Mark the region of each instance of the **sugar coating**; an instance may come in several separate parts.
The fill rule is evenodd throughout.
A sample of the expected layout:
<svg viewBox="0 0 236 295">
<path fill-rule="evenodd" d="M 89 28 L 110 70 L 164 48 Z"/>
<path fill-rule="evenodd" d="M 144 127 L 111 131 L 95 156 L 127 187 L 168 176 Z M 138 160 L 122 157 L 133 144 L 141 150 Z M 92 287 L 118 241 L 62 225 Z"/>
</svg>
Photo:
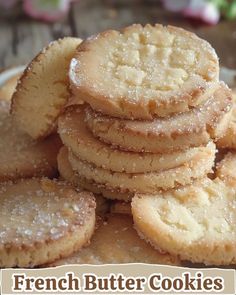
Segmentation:
<svg viewBox="0 0 236 295">
<path fill-rule="evenodd" d="M 212 138 L 216 139 L 223 136 L 228 127 L 228 122 L 230 118 L 228 115 L 232 107 L 232 96 L 231 92 L 225 84 L 221 81 L 218 88 L 210 98 L 198 107 L 190 111 L 166 118 L 157 118 L 152 121 L 130 120 L 123 120 L 112 117 L 109 117 L 94 111 L 90 108 L 86 108 L 86 120 L 88 128 L 92 131 L 94 136 L 108 143 L 126 150 L 138 152 L 166 153 L 184 149 L 195 146 L 199 146 L 207 143 Z"/>
<path fill-rule="evenodd" d="M 202 57 L 201 48 L 194 48 L 190 42 L 185 43 L 183 48 L 179 47 L 184 43 L 180 42 L 179 38 L 175 36 L 166 30 L 161 31 L 155 30 L 151 32 L 135 33 L 124 33 L 120 38 L 119 43 L 115 42 L 113 46 L 109 47 L 110 51 L 107 57 L 100 66 L 104 69 L 105 78 L 112 77 L 116 77 L 115 82 L 118 86 L 123 87 L 141 86 L 146 89 L 159 90 L 166 91 L 178 88 L 184 83 L 195 70 L 194 68 Z M 212 80 L 210 73 L 206 73 L 207 69 L 198 69 L 197 74 L 203 75 L 206 80 Z"/>
<path fill-rule="evenodd" d="M 141 30 L 136 30 L 128 29 L 121 33 L 116 33 L 110 38 L 115 41 L 109 44 L 109 51 L 102 52 L 104 54 L 99 60 L 99 69 L 103 75 L 104 80 L 111 79 L 111 83 L 114 82 L 115 88 L 122 88 L 130 87 L 129 91 L 137 94 L 140 90 L 137 86 L 141 86 L 147 91 L 154 90 L 169 91 L 180 87 L 192 74 L 200 75 L 207 81 L 214 80 L 217 76 L 217 69 L 215 65 L 217 59 L 214 51 L 208 43 L 190 34 L 182 35 L 176 31 L 172 31 L 165 27 L 155 27 L 147 26 Z M 94 51 L 103 49 L 107 45 L 108 40 L 97 37 L 94 42 L 98 41 L 97 47 Z M 193 45 L 198 41 L 198 46 Z M 203 60 L 208 56 L 208 61 Z M 136 86 L 135 90 L 131 86 Z M 88 40 L 92 43 L 92 39 Z"/>
<path fill-rule="evenodd" d="M 0 108 L 0 181 L 11 180 L 17 179 L 22 177 L 43 176 L 52 177 L 56 175 L 57 169 L 56 155 L 61 145 L 61 142 L 57 135 L 53 135 L 46 139 L 40 142 L 34 140 L 24 132 L 20 130 L 18 125 L 8 113 L 8 103 L 1 101 Z"/>
<path fill-rule="evenodd" d="M 201 157 L 201 154 L 206 152 L 213 147 L 211 142 L 208 145 L 189 149 L 183 151 L 172 153 L 155 154 L 147 153 L 139 153 L 122 151 L 106 144 L 94 137 L 91 131 L 86 127 L 85 119 L 84 106 L 77 107 L 69 110 L 69 109 L 59 118 L 58 127 L 58 131 L 63 142 L 72 152 L 83 160 L 93 164 L 99 167 L 117 172 L 138 173 L 152 172 L 165 170 L 177 167 L 190 161 L 197 156 Z"/>
<path fill-rule="evenodd" d="M 62 178 L 63 178 L 74 185 L 75 186 L 92 192 L 97 195 L 101 195 L 108 199 L 115 199 L 122 200 L 126 202 L 130 201 L 133 196 L 133 194 L 132 193 L 128 191 L 122 192 L 118 189 L 115 189 L 111 187 L 106 186 L 81 176 L 73 170 L 71 165 L 68 159 L 68 150 L 64 145 L 60 150 L 58 156 L 58 166 L 59 172 Z"/>
<path fill-rule="evenodd" d="M 210 173 L 214 164 L 215 154 L 215 144 L 205 154 L 197 155 L 191 160 L 178 167 L 159 172 L 139 173 L 128 173 L 116 172 L 97 167 L 96 166 L 83 161 L 78 157 L 76 157 L 70 150 L 68 158 L 73 170 L 80 176 L 86 179 L 93 181 L 106 187 L 111 187 L 116 190 L 118 189 L 122 192 L 126 192 L 127 190 L 132 193 L 140 192 L 141 193 L 152 193 L 161 189 L 165 190 L 183 185 L 189 184 L 195 179 L 203 177 L 208 173 Z"/>
<path fill-rule="evenodd" d="M 230 186 L 236 188 L 236 155 L 235 151 L 233 151 L 226 153 L 226 154 L 221 161 L 217 163 L 216 168 L 216 175 L 226 183 Z"/>
<path fill-rule="evenodd" d="M 236 92 L 234 89 L 233 94 L 233 103 L 234 101 L 232 113 L 228 127 L 224 135 L 222 137 L 221 136 L 217 142 L 217 146 L 220 148 L 227 148 L 236 149 Z"/>
<path fill-rule="evenodd" d="M 138 237 L 138 236 L 133 227 L 132 217 L 117 214 L 113 214 L 108 216 L 106 220 L 101 222 L 92 239 L 90 245 L 82 249 L 82 250 L 68 258 L 56 261 L 53 265 L 54 266 L 69 264 L 80 264 L 87 263 L 91 264 L 122 263 L 136 263 L 134 262 L 147 263 L 165 264 L 174 265 L 180 265 L 180 261 L 177 258 L 166 253 L 162 254 L 154 249 Z"/>
<path fill-rule="evenodd" d="M 39 53 L 29 64 L 21 76 L 13 95 L 11 111 L 20 128 L 23 130 L 33 138 L 36 139 L 44 137 L 54 132 L 57 124 L 57 119 L 63 110 L 70 96 L 68 74 L 69 64 L 71 59 L 75 53 L 76 48 L 82 40 L 77 38 L 66 37 L 52 42 Z"/>
<path fill-rule="evenodd" d="M 61 183 L 45 179 L 33 179 L 29 180 L 21 180 L 16 183 L 8 182 L 3 184 L 0 189 L 0 214 L 1 218 L 0 237 L 0 249 L 7 247 L 13 247 L 32 246 L 36 243 L 43 243 L 47 241 L 58 240 L 68 234 L 71 230 L 72 233 L 76 228 L 84 226 L 86 219 L 91 217 L 95 208 L 95 204 L 92 196 L 88 193 L 79 193 L 62 182 Z"/>
<path fill-rule="evenodd" d="M 170 113 L 187 110 L 189 105 L 198 105 L 204 98 L 199 96 L 209 90 L 211 83 L 218 82 L 219 68 L 218 59 L 214 50 L 208 43 L 189 32 L 171 26 L 165 27 L 160 25 L 150 26 L 133 25 L 120 32 L 116 31 L 110 31 L 104 32 L 83 42 L 70 66 L 70 79 L 76 95 L 81 93 L 84 100 L 91 104 L 93 108 L 111 115 L 144 119 L 154 115 L 165 116 Z M 177 109 L 173 111 L 176 104 Z"/>
<path fill-rule="evenodd" d="M 219 179 L 211 180 L 206 178 L 195 184 L 182 188 L 161 194 L 152 195 L 136 195 L 132 201 L 132 212 L 136 226 L 143 235 L 155 245 L 163 250 L 175 255 L 179 255 L 181 259 L 189 260 L 193 262 L 215 265 L 234 264 L 236 260 L 235 248 L 236 234 L 235 226 L 236 218 L 236 191 Z"/>
<path fill-rule="evenodd" d="M 104 198 L 102 192 L 92 184 L 81 178 L 73 171 L 71 166 L 68 160 L 68 152 L 65 146 L 63 146 L 60 150 L 57 157 L 58 164 L 58 168 L 60 175 L 60 177 L 69 183 L 73 185 L 76 189 L 77 190 L 81 191 L 86 190 L 94 193 L 95 194 L 96 204 L 96 213 L 99 215 L 103 215 L 109 211 L 109 204 L 108 200 Z"/>
</svg>

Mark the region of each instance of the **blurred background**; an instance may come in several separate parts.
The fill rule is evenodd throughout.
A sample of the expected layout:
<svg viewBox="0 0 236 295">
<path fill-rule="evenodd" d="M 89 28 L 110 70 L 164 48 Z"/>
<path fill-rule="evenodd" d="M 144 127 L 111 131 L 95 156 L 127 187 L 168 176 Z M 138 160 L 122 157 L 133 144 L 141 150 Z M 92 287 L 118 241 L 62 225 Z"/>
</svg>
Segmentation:
<svg viewBox="0 0 236 295">
<path fill-rule="evenodd" d="M 44 46 L 52 40 L 65 36 L 76 36 L 85 38 L 100 31 L 112 28 L 118 29 L 134 23 L 151 24 L 157 23 L 177 25 L 195 32 L 202 37 L 208 40 L 215 48 L 221 60 L 221 65 L 232 69 L 236 69 L 236 1 L 224 0 L 168 0 L 164 1 L 152 0 L 75 0 L 73 1 L 65 0 L 0 0 L 0 71 L 5 68 L 28 63 L 39 51 Z"/>
</svg>

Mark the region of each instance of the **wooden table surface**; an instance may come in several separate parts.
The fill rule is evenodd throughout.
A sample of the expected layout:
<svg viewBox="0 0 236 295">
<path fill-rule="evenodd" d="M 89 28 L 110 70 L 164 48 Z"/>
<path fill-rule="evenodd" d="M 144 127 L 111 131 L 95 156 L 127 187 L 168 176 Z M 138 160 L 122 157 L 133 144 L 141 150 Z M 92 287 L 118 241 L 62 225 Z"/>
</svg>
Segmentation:
<svg viewBox="0 0 236 295">
<path fill-rule="evenodd" d="M 17 65 L 28 63 L 37 53 L 40 49 L 52 40 L 65 36 L 76 36 L 85 38 L 100 31 L 112 28 L 120 28 L 133 23 L 139 23 L 143 24 L 150 23 L 159 23 L 177 25 L 186 28 L 195 32 L 209 41 L 215 48 L 220 58 L 221 64 L 227 67 L 236 69 L 236 21 L 231 22 L 221 21 L 218 25 L 211 27 L 200 25 L 185 19 L 180 16 L 168 12 L 162 9 L 156 0 L 82 0 L 73 4 L 72 8 L 67 18 L 58 23 L 50 24 L 39 22 L 29 19 L 22 15 L 4 17 L 0 15 L 0 69 Z"/>
</svg>

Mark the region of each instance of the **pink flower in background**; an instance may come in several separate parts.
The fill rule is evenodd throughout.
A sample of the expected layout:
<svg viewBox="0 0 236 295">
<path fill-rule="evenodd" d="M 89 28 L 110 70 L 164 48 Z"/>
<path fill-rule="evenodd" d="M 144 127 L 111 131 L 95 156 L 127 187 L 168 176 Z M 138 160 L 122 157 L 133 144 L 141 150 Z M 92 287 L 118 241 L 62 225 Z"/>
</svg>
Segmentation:
<svg viewBox="0 0 236 295">
<path fill-rule="evenodd" d="M 220 19 L 220 13 L 216 6 L 212 3 L 207 1 L 201 0 L 193 0 L 195 1 L 191 1 L 190 5 L 186 8 L 183 10 L 183 14 L 186 16 L 200 19 L 205 22 L 213 25 L 218 23 Z"/>
<path fill-rule="evenodd" d="M 180 13 L 184 16 L 193 18 L 198 19 L 212 25 L 216 24 L 220 19 L 221 14 L 225 18 L 230 20 L 236 18 L 236 0 L 162 0 L 164 7 L 168 10 L 176 13 Z M 71 2 L 80 1 L 78 0 L 0 0 L 0 7 L 2 7 L 9 13 L 14 6 L 23 7 L 24 12 L 31 17 L 44 21 L 51 22 L 55 22 L 59 20 L 65 16 L 69 12 Z"/>
<path fill-rule="evenodd" d="M 26 13 L 30 16 L 37 19 L 44 20 L 42 21 L 54 22 L 60 19 L 66 15 L 69 10 L 71 0 L 50 0 L 52 1 L 44 0 L 24 0 L 23 3 L 23 8 Z"/>
<path fill-rule="evenodd" d="M 31 17 L 44 21 L 50 22 L 54 22 L 59 20 L 64 17 L 68 13 L 70 6 L 71 2 L 77 1 L 79 0 L 20 0 L 0 0 L 0 7 L 2 7 L 5 9 L 11 11 L 9 10 L 15 7 L 17 3 L 21 4 L 22 2 L 23 10 L 24 12 Z"/>
<path fill-rule="evenodd" d="M 203 21 L 206 23 L 213 25 L 219 22 L 220 18 L 220 12 L 216 5 L 215 5 L 209 1 L 203 0 L 163 0 L 163 4 L 165 8 L 173 12 L 180 12 L 185 16 L 198 19 Z"/>
</svg>

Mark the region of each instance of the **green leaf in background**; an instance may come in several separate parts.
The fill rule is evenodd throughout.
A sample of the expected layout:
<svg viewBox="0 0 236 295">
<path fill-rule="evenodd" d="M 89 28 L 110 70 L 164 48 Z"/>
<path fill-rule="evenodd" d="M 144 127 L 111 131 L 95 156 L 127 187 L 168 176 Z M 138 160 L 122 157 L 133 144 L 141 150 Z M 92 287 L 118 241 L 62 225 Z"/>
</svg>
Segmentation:
<svg viewBox="0 0 236 295">
<path fill-rule="evenodd" d="M 220 11 L 223 16 L 227 19 L 231 20 L 236 18 L 236 0 L 207 0 L 216 6 Z"/>
<path fill-rule="evenodd" d="M 65 16 L 68 13 L 70 5 L 71 0 L 24 0 L 23 3 L 23 8 L 26 13 L 30 16 L 36 19 L 37 19 L 50 22 L 54 22 Z"/>
<path fill-rule="evenodd" d="M 235 0 L 233 1 L 229 4 L 229 7 L 225 13 L 226 18 L 228 19 L 232 19 L 236 18 L 236 2 Z"/>
<path fill-rule="evenodd" d="M 228 5 L 228 1 L 226 0 L 207 0 L 212 3 L 220 10 L 225 9 Z"/>
<path fill-rule="evenodd" d="M 37 4 L 40 8 L 41 9 L 45 10 L 50 9 L 56 8 L 60 7 L 61 3 L 61 1 L 59 0 L 40 0 L 42 1 L 37 1 Z"/>
</svg>

